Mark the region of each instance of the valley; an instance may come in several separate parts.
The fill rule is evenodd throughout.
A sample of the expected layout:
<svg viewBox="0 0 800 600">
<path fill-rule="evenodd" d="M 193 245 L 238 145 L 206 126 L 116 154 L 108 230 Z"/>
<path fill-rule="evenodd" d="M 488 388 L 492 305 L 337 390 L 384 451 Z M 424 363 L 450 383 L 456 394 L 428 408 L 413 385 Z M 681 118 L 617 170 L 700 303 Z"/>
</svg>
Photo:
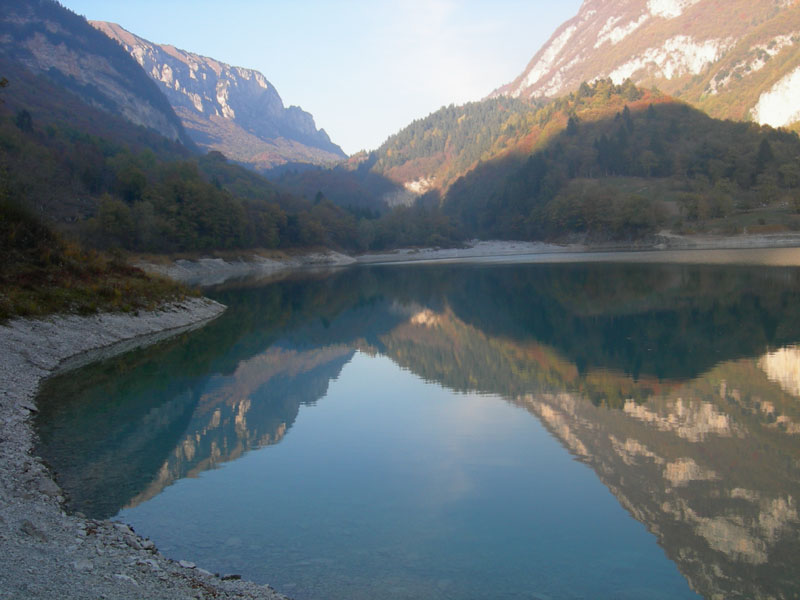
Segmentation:
<svg viewBox="0 0 800 600">
<path fill-rule="evenodd" d="M 355 83 L 360 63 L 425 59 L 393 79 L 356 82 L 385 90 L 379 108 L 398 111 L 399 91 L 423 94 L 429 72 L 450 83 L 473 75 L 458 50 L 484 48 L 480 61 L 496 55 L 486 44 L 515 14 L 508 4 L 477 23 L 471 9 L 440 3 L 361 7 L 374 21 L 357 33 L 343 25 L 356 4 L 308 9 L 301 22 L 284 22 L 288 7 L 270 6 L 257 36 L 284 40 L 273 57 L 226 52 L 262 7 L 245 9 L 235 0 L 218 12 L 189 8 L 165 29 L 129 26 L 113 1 L 84 17 L 55 0 L 0 0 L 0 552 L 7 557 L 0 578 L 0 597 L 217 598 L 384 598 L 580 597 L 789 598 L 797 594 L 797 374 L 800 214 L 800 2 L 788 0 L 587 0 L 545 41 L 515 78 L 484 81 L 486 94 L 421 115 L 374 147 L 347 156 L 323 114 L 333 100 L 356 121 L 370 109 Z M 335 76 L 314 107 L 272 69 L 288 62 L 309 84 L 326 69 Z M 206 37 L 180 35 L 205 22 Z M 358 46 L 357 58 L 339 52 L 347 43 Z M 376 37 L 392 29 L 398 40 Z"/>
</svg>

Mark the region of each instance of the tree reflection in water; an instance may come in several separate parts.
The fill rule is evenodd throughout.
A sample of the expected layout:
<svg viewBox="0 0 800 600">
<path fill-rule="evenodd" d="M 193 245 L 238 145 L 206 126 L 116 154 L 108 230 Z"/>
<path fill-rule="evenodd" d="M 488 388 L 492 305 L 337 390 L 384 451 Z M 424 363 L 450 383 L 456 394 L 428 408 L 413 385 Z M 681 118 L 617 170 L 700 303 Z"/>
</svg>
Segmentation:
<svg viewBox="0 0 800 600">
<path fill-rule="evenodd" d="M 40 452 L 53 467 L 74 508 L 102 518 L 152 497 L 175 481 L 239 457 L 247 451 L 284 440 L 302 407 L 317 402 L 356 352 L 383 355 L 427 381 L 461 392 L 493 393 L 533 413 L 573 455 L 591 467 L 627 511 L 650 530 L 696 591 L 708 598 L 794 598 L 800 594 L 800 522 L 796 500 L 800 497 L 800 351 L 792 345 L 800 341 L 800 272 L 791 268 L 624 265 L 531 265 L 374 267 L 211 292 L 230 309 L 219 319 L 200 331 L 51 380 L 42 390 L 39 418 Z"/>
</svg>

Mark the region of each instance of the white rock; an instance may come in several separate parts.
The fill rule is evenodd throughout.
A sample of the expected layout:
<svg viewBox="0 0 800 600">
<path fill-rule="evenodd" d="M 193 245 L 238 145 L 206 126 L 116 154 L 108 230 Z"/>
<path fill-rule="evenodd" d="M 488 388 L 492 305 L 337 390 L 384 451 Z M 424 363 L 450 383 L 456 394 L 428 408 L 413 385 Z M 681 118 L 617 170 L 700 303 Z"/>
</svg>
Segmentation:
<svg viewBox="0 0 800 600">
<path fill-rule="evenodd" d="M 566 29 L 549 44 L 544 49 L 541 56 L 520 85 L 518 89 L 513 95 L 517 96 L 526 88 L 534 85 L 555 66 L 556 59 L 577 29 L 577 26 L 573 25 Z"/>
<path fill-rule="evenodd" d="M 699 2 L 699 0 L 648 0 L 648 9 L 652 15 L 669 19 L 677 17 L 683 13 L 685 9 Z"/>
<path fill-rule="evenodd" d="M 776 127 L 781 127 L 800 120 L 800 106 L 797 101 L 800 96 L 800 66 L 778 82 L 768 91 L 762 94 L 752 112 L 753 118 L 760 124 L 766 124 Z"/>
<path fill-rule="evenodd" d="M 133 585 L 138 586 L 138 582 L 130 576 L 123 574 L 113 574 L 113 578 L 118 581 L 129 583 Z"/>
<path fill-rule="evenodd" d="M 73 568 L 78 571 L 90 571 L 94 569 L 94 565 L 91 560 L 85 559 L 78 559 L 73 564 Z"/>
</svg>

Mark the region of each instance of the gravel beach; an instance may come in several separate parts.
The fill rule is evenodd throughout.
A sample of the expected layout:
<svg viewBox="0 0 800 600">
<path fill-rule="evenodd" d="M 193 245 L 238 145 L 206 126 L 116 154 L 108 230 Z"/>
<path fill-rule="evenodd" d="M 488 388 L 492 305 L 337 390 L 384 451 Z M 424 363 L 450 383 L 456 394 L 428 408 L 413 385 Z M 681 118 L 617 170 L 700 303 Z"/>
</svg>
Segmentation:
<svg viewBox="0 0 800 600">
<path fill-rule="evenodd" d="M 36 411 L 35 399 L 40 382 L 49 375 L 150 343 L 201 325 L 221 314 L 225 307 L 208 299 L 198 298 L 169 305 L 157 311 L 132 315 L 58 316 L 42 319 L 15 319 L 0 328 L 0 518 L 0 599 L 145 599 L 236 598 L 277 600 L 286 598 L 268 587 L 240 580 L 235 574 L 214 575 L 189 562 L 169 560 L 160 554 L 153 543 L 136 535 L 127 525 L 66 514 L 62 492 L 42 463 L 34 454 L 34 434 L 31 417 Z"/>
</svg>

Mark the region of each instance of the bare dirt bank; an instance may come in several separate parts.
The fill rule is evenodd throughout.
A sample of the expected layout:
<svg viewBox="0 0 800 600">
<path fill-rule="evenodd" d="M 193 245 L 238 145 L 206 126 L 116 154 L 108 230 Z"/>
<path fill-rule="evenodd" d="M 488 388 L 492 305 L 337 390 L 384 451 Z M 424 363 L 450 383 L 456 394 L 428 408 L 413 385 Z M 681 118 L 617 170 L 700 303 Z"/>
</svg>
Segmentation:
<svg viewBox="0 0 800 600">
<path fill-rule="evenodd" d="M 141 538 L 125 525 L 65 514 L 62 492 L 35 454 L 32 415 L 36 411 L 35 398 L 40 382 L 49 375 L 167 337 L 201 325 L 222 313 L 224 306 L 206 299 L 192 299 L 140 315 L 104 314 L 89 317 L 59 316 L 38 320 L 16 319 L 0 328 L 0 520 L 0 599 L 76 598 L 138 599 L 237 598 L 278 600 L 285 598 L 268 587 L 233 579 L 224 580 L 187 562 L 175 562 L 160 555 L 152 542 Z"/>
</svg>

